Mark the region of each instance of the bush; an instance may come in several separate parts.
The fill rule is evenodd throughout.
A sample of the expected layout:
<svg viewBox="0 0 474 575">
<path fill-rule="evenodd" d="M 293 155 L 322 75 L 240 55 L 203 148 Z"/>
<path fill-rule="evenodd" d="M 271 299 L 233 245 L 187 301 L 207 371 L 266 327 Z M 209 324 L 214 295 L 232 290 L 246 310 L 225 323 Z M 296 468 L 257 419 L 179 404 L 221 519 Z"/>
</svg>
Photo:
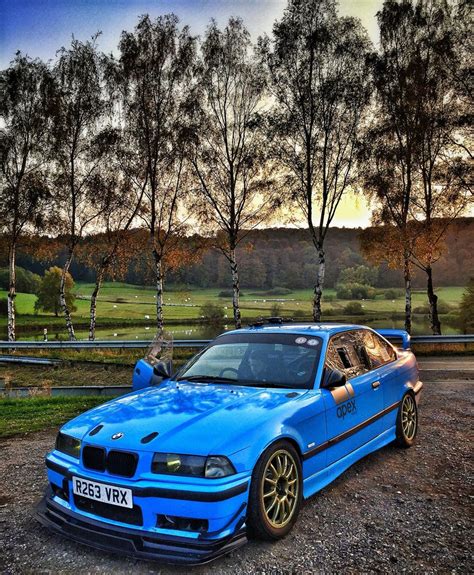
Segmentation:
<svg viewBox="0 0 474 575">
<path fill-rule="evenodd" d="M 474 330 L 474 278 L 470 278 L 469 282 L 462 296 L 462 299 L 459 307 L 460 319 L 460 324 L 462 329 L 464 333 L 472 333 Z"/>
<path fill-rule="evenodd" d="M 201 306 L 200 311 L 201 318 L 206 321 L 210 323 L 217 324 L 222 323 L 225 315 L 224 308 L 218 305 L 211 302 L 207 302 Z"/>
<path fill-rule="evenodd" d="M 16 292 L 37 294 L 41 283 L 41 278 L 39 275 L 32 272 L 21 267 L 15 267 L 16 275 Z M 9 268 L 0 268 L 0 289 L 9 290 Z"/>
<path fill-rule="evenodd" d="M 404 292 L 402 289 L 390 288 L 391 289 L 386 289 L 384 292 L 384 298 L 387 300 L 393 300 L 404 296 Z"/>
<path fill-rule="evenodd" d="M 323 296 L 322 298 L 324 302 L 330 302 L 334 301 L 335 298 L 334 295 L 330 294 L 324 294 L 324 292 L 323 291 Z"/>
<path fill-rule="evenodd" d="M 225 298 L 232 298 L 233 296 L 233 291 L 231 290 L 223 290 L 219 292 L 218 297 Z"/>
<path fill-rule="evenodd" d="M 364 310 L 359 302 L 351 302 L 345 305 L 343 309 L 344 313 L 351 315 L 363 315 L 365 314 Z"/>
<path fill-rule="evenodd" d="M 444 300 L 438 300 L 438 306 L 437 304 L 438 314 L 446 314 L 452 311 L 452 306 Z M 413 309 L 413 313 L 426 315 L 429 314 L 429 303 L 425 303 L 424 305 L 418 306 Z"/>
<path fill-rule="evenodd" d="M 336 288 L 336 295 L 338 299 L 352 299 L 352 292 L 349 286 L 345 285 L 338 285 Z"/>
<path fill-rule="evenodd" d="M 265 295 L 272 296 L 281 296 L 288 295 L 292 293 L 292 290 L 287 288 L 281 287 L 275 287 L 265 292 Z"/>
<path fill-rule="evenodd" d="M 418 314 L 423 314 L 425 315 L 429 313 L 429 306 L 428 304 L 424 304 L 420 306 L 418 306 L 413 308 L 413 313 Z"/>
<path fill-rule="evenodd" d="M 338 315 L 338 310 L 333 308 L 329 308 L 331 309 L 327 309 L 323 310 L 322 314 L 323 318 Z"/>
<path fill-rule="evenodd" d="M 438 300 L 438 313 L 441 314 L 446 314 L 452 311 L 454 307 L 447 302 L 443 300 Z"/>
<path fill-rule="evenodd" d="M 336 287 L 336 294 L 339 299 L 375 299 L 376 295 L 376 289 L 368 285 L 361 284 L 355 283 L 349 283 L 347 284 L 338 284 Z"/>
<path fill-rule="evenodd" d="M 35 305 L 35 311 L 41 310 L 54 313 L 57 318 L 61 309 L 60 300 L 60 285 L 62 273 L 62 269 L 52 266 L 45 274 L 42 280 Z M 74 282 L 71 275 L 67 272 L 65 286 L 65 295 L 66 303 L 70 311 L 73 312 L 77 309 L 74 303 L 76 297 L 73 292 Z"/>
<path fill-rule="evenodd" d="M 282 308 L 282 306 L 277 303 L 275 303 L 271 306 L 270 313 L 272 317 L 277 317 L 281 316 Z"/>
<path fill-rule="evenodd" d="M 275 287 L 271 289 L 266 291 L 258 292 L 251 293 L 252 296 L 281 296 L 288 295 L 292 293 L 292 290 L 287 288 L 281 287 Z"/>
<path fill-rule="evenodd" d="M 351 267 L 342 270 L 339 275 L 338 282 L 342 284 L 358 283 L 358 284 L 374 286 L 377 282 L 379 272 L 377 268 L 360 265 L 358 266 Z"/>
<path fill-rule="evenodd" d="M 304 310 L 298 309 L 300 310 L 295 310 L 293 313 L 293 317 L 296 318 L 303 318 L 307 316 L 308 314 Z"/>
<path fill-rule="evenodd" d="M 218 297 L 225 298 L 233 298 L 233 290 L 223 290 L 219 292 Z M 239 297 L 244 297 L 244 294 L 241 290 L 239 293 Z"/>
</svg>

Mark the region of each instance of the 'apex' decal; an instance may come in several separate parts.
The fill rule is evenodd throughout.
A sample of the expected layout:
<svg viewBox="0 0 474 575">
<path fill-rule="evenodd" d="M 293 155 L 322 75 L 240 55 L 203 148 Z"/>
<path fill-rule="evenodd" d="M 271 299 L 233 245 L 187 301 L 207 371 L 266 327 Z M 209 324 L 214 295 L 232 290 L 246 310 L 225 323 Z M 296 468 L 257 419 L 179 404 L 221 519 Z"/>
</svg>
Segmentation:
<svg viewBox="0 0 474 575">
<path fill-rule="evenodd" d="M 356 403 L 355 399 L 353 399 L 341 405 L 337 408 L 337 417 L 340 418 L 344 419 L 347 414 L 351 414 L 354 415 L 357 411 Z"/>
</svg>

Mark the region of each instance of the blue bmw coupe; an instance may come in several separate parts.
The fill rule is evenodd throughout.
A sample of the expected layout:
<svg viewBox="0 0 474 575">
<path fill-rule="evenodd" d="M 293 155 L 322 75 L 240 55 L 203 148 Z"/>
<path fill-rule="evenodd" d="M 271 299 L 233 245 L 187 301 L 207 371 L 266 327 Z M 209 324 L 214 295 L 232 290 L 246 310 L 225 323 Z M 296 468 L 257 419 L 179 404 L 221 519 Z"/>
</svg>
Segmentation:
<svg viewBox="0 0 474 575">
<path fill-rule="evenodd" d="M 416 438 L 418 423 L 417 407 L 422 386 L 407 332 L 392 330 L 377 331 L 358 325 L 312 324 L 285 324 L 279 320 L 220 335 L 171 377 L 165 364 L 150 357 L 137 363 L 134 373 L 134 391 L 78 416 L 60 429 L 54 450 L 45 457 L 50 488 L 38 508 L 38 520 L 56 532 L 96 548 L 164 562 L 194 564 L 209 561 L 242 545 L 249 535 L 268 540 L 282 539 L 293 527 L 303 501 L 327 485 L 358 459 L 392 442 L 409 448 Z M 398 349 L 382 336 L 402 340 Z"/>
</svg>

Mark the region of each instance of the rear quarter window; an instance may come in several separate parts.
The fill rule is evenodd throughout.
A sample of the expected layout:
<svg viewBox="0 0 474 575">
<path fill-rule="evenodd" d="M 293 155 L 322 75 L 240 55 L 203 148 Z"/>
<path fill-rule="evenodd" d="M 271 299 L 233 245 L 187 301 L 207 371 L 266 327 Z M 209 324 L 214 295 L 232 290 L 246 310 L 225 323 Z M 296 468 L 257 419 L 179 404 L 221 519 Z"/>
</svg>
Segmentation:
<svg viewBox="0 0 474 575">
<path fill-rule="evenodd" d="M 369 359 L 371 363 L 371 368 L 374 369 L 395 360 L 397 356 L 393 348 L 377 334 L 368 330 L 364 330 L 363 335 L 365 348 Z"/>
</svg>

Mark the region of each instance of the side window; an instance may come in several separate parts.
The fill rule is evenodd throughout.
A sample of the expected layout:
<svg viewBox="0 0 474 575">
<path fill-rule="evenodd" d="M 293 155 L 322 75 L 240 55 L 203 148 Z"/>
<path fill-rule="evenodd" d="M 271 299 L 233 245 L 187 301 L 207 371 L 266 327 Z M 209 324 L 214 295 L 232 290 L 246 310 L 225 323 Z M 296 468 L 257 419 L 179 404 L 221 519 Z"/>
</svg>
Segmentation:
<svg viewBox="0 0 474 575">
<path fill-rule="evenodd" d="M 367 372 L 370 368 L 367 358 L 363 351 L 364 349 L 362 334 L 358 331 L 348 331 L 335 336 L 329 341 L 325 366 L 330 369 L 336 369 L 344 373 L 348 380 L 352 378 Z"/>
<path fill-rule="evenodd" d="M 345 373 L 345 366 L 341 358 L 339 350 L 341 349 L 334 337 L 329 341 L 326 358 L 325 367 L 334 370 L 338 370 Z"/>
<path fill-rule="evenodd" d="M 396 354 L 392 347 L 379 336 L 371 331 L 364 331 L 363 333 L 365 348 L 366 352 L 371 364 L 371 369 L 374 369 L 392 361 L 396 359 Z"/>
</svg>

